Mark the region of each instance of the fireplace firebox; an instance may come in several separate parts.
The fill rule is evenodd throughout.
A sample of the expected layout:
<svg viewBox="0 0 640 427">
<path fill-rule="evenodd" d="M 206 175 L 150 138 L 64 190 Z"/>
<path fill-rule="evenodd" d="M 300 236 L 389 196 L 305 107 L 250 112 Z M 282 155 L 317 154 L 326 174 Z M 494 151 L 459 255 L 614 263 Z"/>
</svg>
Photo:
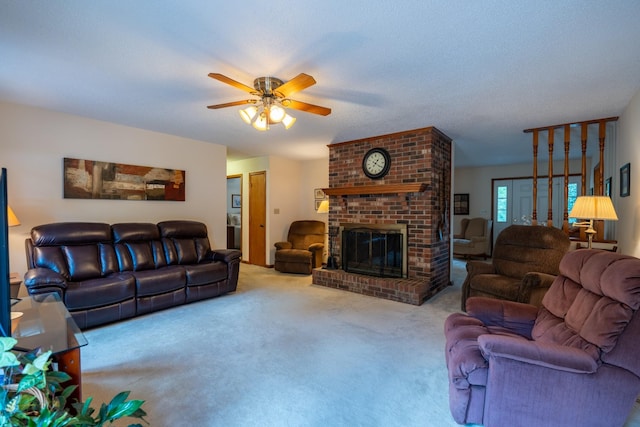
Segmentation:
<svg viewBox="0 0 640 427">
<path fill-rule="evenodd" d="M 380 277 L 397 278 L 407 278 L 407 241 L 406 224 L 341 224 L 342 269 L 346 272 Z"/>
</svg>

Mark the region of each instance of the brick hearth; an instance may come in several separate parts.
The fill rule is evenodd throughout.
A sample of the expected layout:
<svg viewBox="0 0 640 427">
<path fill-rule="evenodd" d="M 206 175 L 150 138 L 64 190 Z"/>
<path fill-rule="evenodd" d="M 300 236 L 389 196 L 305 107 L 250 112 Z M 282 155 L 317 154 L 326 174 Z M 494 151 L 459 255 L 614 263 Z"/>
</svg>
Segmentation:
<svg viewBox="0 0 640 427">
<path fill-rule="evenodd" d="M 342 270 L 329 270 L 317 269 L 313 271 L 313 284 L 340 289 L 412 304 L 419 305 L 450 284 L 450 247 L 448 223 L 449 212 L 448 203 L 450 199 L 451 139 L 434 127 L 430 127 L 329 145 L 330 154 L 329 169 L 329 188 L 325 190 L 330 197 L 329 224 L 330 230 L 337 230 L 341 224 L 349 223 L 376 224 L 407 223 L 408 262 L 406 278 L 402 279 L 383 278 L 347 273 Z M 362 172 L 361 165 L 364 154 L 373 147 L 384 147 L 391 155 L 391 170 L 382 180 L 371 180 Z M 341 248 L 340 236 L 334 239 L 333 254 L 339 256 Z"/>
</svg>

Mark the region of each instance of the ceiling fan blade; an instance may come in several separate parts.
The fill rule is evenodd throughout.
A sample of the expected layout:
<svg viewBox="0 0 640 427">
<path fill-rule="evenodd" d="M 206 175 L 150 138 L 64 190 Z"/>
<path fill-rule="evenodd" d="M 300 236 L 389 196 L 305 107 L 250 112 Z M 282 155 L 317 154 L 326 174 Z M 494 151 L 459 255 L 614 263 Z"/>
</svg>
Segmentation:
<svg viewBox="0 0 640 427">
<path fill-rule="evenodd" d="M 256 100 L 250 99 L 252 100 L 245 100 L 226 103 L 207 106 L 208 109 L 217 109 L 235 106 L 249 104 L 254 104 L 258 101 Z"/>
<path fill-rule="evenodd" d="M 302 73 L 278 87 L 273 91 L 277 96 L 285 98 L 291 94 L 302 90 L 317 83 L 312 76 Z"/>
<path fill-rule="evenodd" d="M 239 89 L 243 90 L 249 93 L 255 94 L 258 93 L 255 88 L 251 87 L 218 73 L 209 73 L 208 76 L 212 78 L 235 87 Z"/>
<path fill-rule="evenodd" d="M 282 102 L 283 106 L 294 109 L 304 111 L 309 113 L 321 115 L 326 116 L 331 113 L 331 109 L 324 107 L 311 104 L 299 101 L 291 100 L 287 99 Z"/>
</svg>

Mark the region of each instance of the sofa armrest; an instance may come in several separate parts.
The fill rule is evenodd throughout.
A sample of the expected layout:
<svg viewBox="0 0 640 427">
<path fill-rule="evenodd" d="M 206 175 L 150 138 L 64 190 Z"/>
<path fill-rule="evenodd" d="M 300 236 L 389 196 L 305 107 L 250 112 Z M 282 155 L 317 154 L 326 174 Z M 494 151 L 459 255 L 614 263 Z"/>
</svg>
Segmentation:
<svg viewBox="0 0 640 427">
<path fill-rule="evenodd" d="M 509 301 L 483 297 L 471 297 L 467 299 L 466 308 L 469 315 L 482 321 L 484 325 L 504 328 L 510 331 L 518 334 L 524 337 L 531 338 L 531 332 L 535 322 L 538 312 L 538 308 L 532 305 Z"/>
<path fill-rule="evenodd" d="M 226 263 L 230 263 L 241 258 L 242 253 L 238 250 L 234 249 L 213 249 L 212 252 L 212 260 L 217 261 L 223 261 Z"/>
<path fill-rule="evenodd" d="M 292 243 L 287 241 L 288 242 L 276 242 L 274 245 L 276 249 L 276 250 L 287 249 L 292 249 Z"/>
<path fill-rule="evenodd" d="M 36 294 L 48 292 L 54 292 L 63 293 L 67 287 L 67 283 L 62 275 L 48 268 L 35 268 L 27 271 L 24 278 L 24 284 L 30 294 Z"/>
<path fill-rule="evenodd" d="M 488 360 L 493 357 L 504 358 L 555 370 L 576 373 L 592 373 L 597 370 L 598 364 L 590 355 L 581 349 L 556 344 L 542 343 L 508 336 L 484 334 L 478 337 L 478 342 L 482 353 Z"/>
</svg>

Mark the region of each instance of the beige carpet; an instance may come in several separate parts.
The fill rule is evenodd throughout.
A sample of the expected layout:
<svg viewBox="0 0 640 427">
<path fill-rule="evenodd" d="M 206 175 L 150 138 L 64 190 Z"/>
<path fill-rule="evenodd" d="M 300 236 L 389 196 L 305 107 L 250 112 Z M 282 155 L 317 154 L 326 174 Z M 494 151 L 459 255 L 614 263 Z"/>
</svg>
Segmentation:
<svg viewBox="0 0 640 427">
<path fill-rule="evenodd" d="M 179 307 L 88 331 L 89 345 L 82 349 L 83 392 L 100 403 L 121 390 L 131 390 L 133 398 L 144 399 L 151 426 L 456 426 L 449 413 L 447 375 L 444 363 L 443 321 L 448 314 L 459 309 L 460 287 L 465 274 L 463 261 L 455 260 L 452 280 L 454 284 L 419 307 L 312 285 L 310 276 L 282 274 L 273 270 L 242 264 L 238 292 L 226 296 Z"/>
</svg>

